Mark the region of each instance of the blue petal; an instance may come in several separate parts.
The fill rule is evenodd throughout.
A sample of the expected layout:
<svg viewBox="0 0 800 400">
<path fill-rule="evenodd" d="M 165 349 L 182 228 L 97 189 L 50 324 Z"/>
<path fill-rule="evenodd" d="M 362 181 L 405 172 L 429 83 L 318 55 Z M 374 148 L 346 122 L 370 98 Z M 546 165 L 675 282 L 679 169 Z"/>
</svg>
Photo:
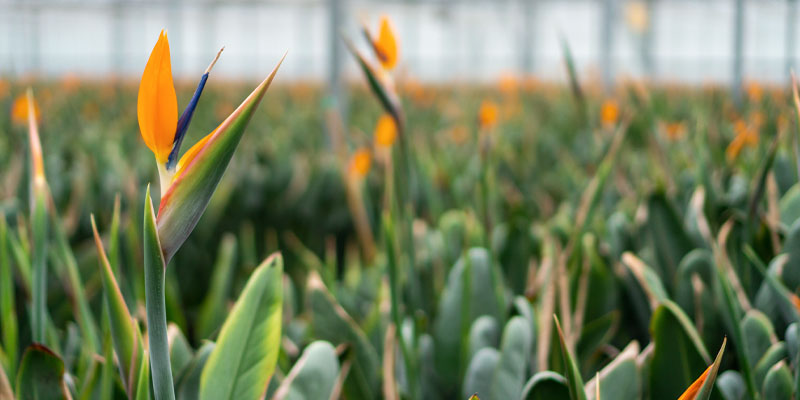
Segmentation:
<svg viewBox="0 0 800 400">
<path fill-rule="evenodd" d="M 209 75 L 207 71 L 201 78 L 197 88 L 192 98 L 184 111 L 178 121 L 173 143 L 173 147 L 168 157 L 166 165 L 167 169 L 170 170 L 174 168 L 177 162 L 181 144 L 183 140 L 196 107 Z"/>
</svg>

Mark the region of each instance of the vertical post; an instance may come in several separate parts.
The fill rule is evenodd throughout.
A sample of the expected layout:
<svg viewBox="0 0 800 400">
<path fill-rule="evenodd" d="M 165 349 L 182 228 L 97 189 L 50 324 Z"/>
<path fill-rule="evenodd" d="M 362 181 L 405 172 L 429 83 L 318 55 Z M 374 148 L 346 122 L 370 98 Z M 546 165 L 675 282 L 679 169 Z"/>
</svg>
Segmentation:
<svg viewBox="0 0 800 400">
<path fill-rule="evenodd" d="M 654 35 L 653 25 L 655 20 L 653 0 L 644 0 L 644 5 L 646 12 L 647 23 L 641 35 L 641 39 L 640 43 L 641 47 L 640 51 L 642 59 L 642 63 L 644 75 L 649 79 L 653 80 L 656 76 L 655 65 L 653 57 Z"/>
<path fill-rule="evenodd" d="M 737 104 L 741 102 L 741 96 L 743 76 L 743 41 L 744 19 L 744 0 L 735 0 L 734 24 L 733 75 L 731 91 Z"/>
<path fill-rule="evenodd" d="M 601 24 L 600 47 L 601 51 L 600 58 L 600 65 L 602 73 L 602 83 L 605 91 L 609 90 L 613 84 L 614 75 L 612 62 L 613 54 L 613 36 L 615 13 L 615 0 L 602 0 L 602 6 L 603 8 Z"/>
<path fill-rule="evenodd" d="M 795 57 L 796 39 L 797 31 L 796 31 L 798 15 L 798 0 L 787 0 L 786 24 L 785 31 L 785 67 L 783 72 L 786 78 L 789 79 L 789 72 L 795 68 Z"/>
<path fill-rule="evenodd" d="M 522 9 L 520 15 L 522 18 L 522 31 L 520 40 L 521 52 L 521 70 L 524 74 L 531 75 L 533 74 L 534 62 L 532 43 L 534 23 L 534 0 L 520 0 Z"/>
<path fill-rule="evenodd" d="M 343 9 L 345 0 L 328 0 L 329 6 L 330 30 L 329 34 L 331 42 L 328 47 L 330 50 L 328 83 L 329 98 L 335 111 L 342 117 L 342 121 L 346 127 L 347 121 L 347 111 L 345 95 L 342 82 L 343 58 L 344 50 L 340 30 L 343 25 Z"/>
</svg>

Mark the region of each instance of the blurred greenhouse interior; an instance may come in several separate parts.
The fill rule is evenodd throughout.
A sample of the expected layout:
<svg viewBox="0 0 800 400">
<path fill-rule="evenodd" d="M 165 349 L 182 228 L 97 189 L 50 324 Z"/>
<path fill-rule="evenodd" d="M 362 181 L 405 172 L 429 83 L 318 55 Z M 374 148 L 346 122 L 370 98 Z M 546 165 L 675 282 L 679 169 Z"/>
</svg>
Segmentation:
<svg viewBox="0 0 800 400">
<path fill-rule="evenodd" d="M 193 1 L 105 0 L 1 0 L 0 5 L 0 74 L 13 76 L 73 74 L 86 77 L 121 76 L 139 78 L 155 34 L 163 27 L 169 31 L 175 76 L 195 78 L 221 45 L 228 45 L 217 72 L 223 77 L 254 78 L 262 76 L 287 49 L 291 54 L 282 70 L 282 79 L 324 81 L 357 74 L 355 63 L 345 56 L 340 34 L 357 35 L 359 22 L 385 13 L 392 17 L 399 35 L 403 74 L 425 82 L 491 81 L 507 73 L 560 81 L 565 80 L 562 39 L 569 46 L 580 74 L 601 79 L 607 84 L 620 79 L 643 78 L 665 82 L 734 84 L 746 80 L 784 84 L 800 55 L 798 0 L 665 0 L 445 0 L 389 1 L 339 0 Z"/>
</svg>

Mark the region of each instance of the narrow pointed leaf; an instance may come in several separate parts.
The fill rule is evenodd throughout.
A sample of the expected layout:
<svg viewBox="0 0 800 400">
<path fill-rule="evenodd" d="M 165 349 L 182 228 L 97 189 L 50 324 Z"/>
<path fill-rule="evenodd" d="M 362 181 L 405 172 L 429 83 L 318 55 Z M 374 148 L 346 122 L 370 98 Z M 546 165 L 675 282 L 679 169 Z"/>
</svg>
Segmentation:
<svg viewBox="0 0 800 400">
<path fill-rule="evenodd" d="M 276 253 L 265 260 L 254 272 L 222 327 L 217 343 L 203 371 L 200 386 L 200 399 L 217 400 L 231 399 L 252 400 L 261 398 L 266 393 L 267 385 L 274 371 L 280 347 L 282 306 L 282 281 L 283 263 L 281 255 Z"/>
<path fill-rule="evenodd" d="M 587 398 L 583 382 L 580 371 L 572 354 L 567 346 L 558 318 L 554 316 L 556 325 L 558 332 L 561 345 L 562 355 L 564 360 L 566 372 L 566 376 L 568 384 L 570 396 L 571 400 L 586 400 Z"/>
<path fill-rule="evenodd" d="M 208 293 L 200 308 L 197 320 L 196 335 L 196 339 L 211 337 L 214 332 L 218 330 L 221 325 L 224 321 L 227 314 L 226 306 L 233 277 L 234 268 L 236 267 L 236 238 L 231 234 L 226 234 L 222 238 L 219 248 Z"/>
<path fill-rule="evenodd" d="M 2 326 L 2 347 L 6 352 L 7 365 L 3 365 L 10 371 L 10 379 L 14 380 L 14 373 L 17 364 L 18 328 L 18 322 L 15 307 L 13 272 L 8 253 L 7 238 L 7 224 L 5 215 L 0 215 L 0 326 Z"/>
<path fill-rule="evenodd" d="M 136 400 L 150 400 L 150 382 L 149 353 L 144 351 L 143 359 L 141 363 L 139 373 L 138 375 L 139 377 L 136 390 Z"/>
<path fill-rule="evenodd" d="M 270 74 L 218 128 L 204 140 L 204 145 L 193 156 L 191 160 L 181 160 L 179 168 L 169 187 L 163 195 L 159 208 L 157 225 L 165 260 L 167 263 L 193 230 L 210 200 L 237 147 L 246 127 L 271 83 L 281 64 L 280 61 Z"/>
<path fill-rule="evenodd" d="M 135 325 L 113 273 L 96 226 L 93 214 L 91 220 L 92 228 L 100 262 L 101 277 L 103 282 L 105 303 L 108 311 L 109 325 L 114 349 L 119 360 L 120 378 L 130 394 L 135 393 L 135 386 L 139 363 L 143 356 L 141 334 Z"/>
</svg>

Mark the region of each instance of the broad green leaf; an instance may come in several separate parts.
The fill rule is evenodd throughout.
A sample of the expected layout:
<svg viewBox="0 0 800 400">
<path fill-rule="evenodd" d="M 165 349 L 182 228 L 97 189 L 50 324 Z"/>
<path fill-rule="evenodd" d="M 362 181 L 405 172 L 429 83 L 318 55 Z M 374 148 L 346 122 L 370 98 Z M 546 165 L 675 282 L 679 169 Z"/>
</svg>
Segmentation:
<svg viewBox="0 0 800 400">
<path fill-rule="evenodd" d="M 475 320 L 470 328 L 469 337 L 469 351 L 468 355 L 470 359 L 481 349 L 487 347 L 493 348 L 497 347 L 499 339 L 499 331 L 496 320 L 492 317 L 487 315 L 484 315 Z"/>
<path fill-rule="evenodd" d="M 509 398 L 520 398 L 527 374 L 527 366 L 533 343 L 533 336 L 530 323 L 522 317 L 516 315 L 506 324 L 501 342 L 500 355 L 492 381 L 491 392 L 491 398 L 496 399 Z"/>
<path fill-rule="evenodd" d="M 543 371 L 535 374 L 526 384 L 523 389 L 522 400 L 540 400 L 563 399 L 570 398 L 570 394 L 566 379 L 562 376 L 552 371 Z"/>
<path fill-rule="evenodd" d="M 215 347 L 202 373 L 200 391 L 200 399 L 216 400 L 233 399 L 240 400 L 257 399 L 263 396 L 275 368 L 280 347 L 281 330 L 283 261 L 281 255 L 277 253 L 267 258 L 253 273 L 223 325 Z"/>
<path fill-rule="evenodd" d="M 70 397 L 67 387 L 64 381 L 64 363 L 58 356 L 45 346 L 34 344 L 27 348 L 23 356 L 17 373 L 16 390 L 16 397 L 21 400 L 37 400 L 62 399 Z"/>
<path fill-rule="evenodd" d="M 274 400 L 301 400 L 330 399 L 339 375 L 339 362 L 335 349 L 330 343 L 323 341 L 315 341 L 308 345 L 283 381 L 273 397 Z"/>
<path fill-rule="evenodd" d="M 784 361 L 781 361 L 771 367 L 764 381 L 762 388 L 762 395 L 764 399 L 791 399 L 793 392 L 793 379 L 792 374 Z"/>
<path fill-rule="evenodd" d="M 491 396 L 493 383 L 500 358 L 500 354 L 496 349 L 487 347 L 478 351 L 472 358 L 466 370 L 462 390 L 462 397 L 468 397 L 472 394 L 482 395 L 486 398 L 494 398 Z"/>
<path fill-rule="evenodd" d="M 757 387 L 761 387 L 768 372 L 769 372 L 770 368 L 782 360 L 788 358 L 788 353 L 784 342 L 777 342 L 770 347 L 756 363 L 753 369 L 755 383 Z"/>
<path fill-rule="evenodd" d="M 747 312 L 744 318 L 740 323 L 745 343 L 744 349 L 747 353 L 751 363 L 754 363 L 762 357 L 773 343 L 776 337 L 774 330 L 770 321 L 764 314 L 754 309 Z"/>
<path fill-rule="evenodd" d="M 576 352 L 580 360 L 588 360 L 599 348 L 608 343 L 616 332 L 620 321 L 620 313 L 617 311 L 613 311 L 584 325 L 581 331 L 580 337 L 577 344 Z"/>
<path fill-rule="evenodd" d="M 675 283 L 673 279 L 677 276 L 678 266 L 685 255 L 695 247 L 691 241 L 680 219 L 671 202 L 663 192 L 658 192 L 653 194 L 648 198 L 647 205 L 648 220 L 645 228 L 651 244 L 655 250 L 656 261 L 655 265 L 663 282 L 668 290 L 672 289 Z"/>
<path fill-rule="evenodd" d="M 744 381 L 739 372 L 732 370 L 728 370 L 719 375 L 716 385 L 724 400 L 742 400 L 746 399 L 746 389 Z"/>
</svg>

